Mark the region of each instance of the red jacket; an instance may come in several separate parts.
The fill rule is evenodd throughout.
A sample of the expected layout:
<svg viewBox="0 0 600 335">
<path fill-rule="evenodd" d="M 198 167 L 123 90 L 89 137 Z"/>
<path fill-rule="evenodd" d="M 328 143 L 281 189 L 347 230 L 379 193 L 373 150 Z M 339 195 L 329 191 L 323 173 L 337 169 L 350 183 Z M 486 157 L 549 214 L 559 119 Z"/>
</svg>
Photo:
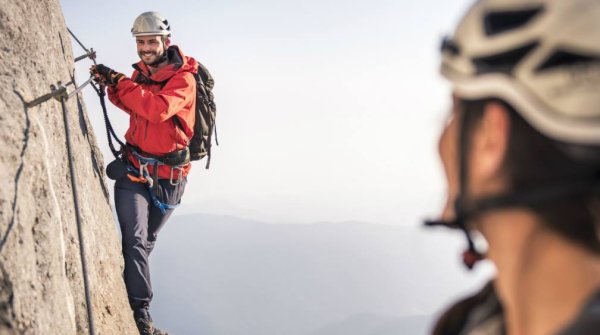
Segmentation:
<svg viewBox="0 0 600 335">
<path fill-rule="evenodd" d="M 147 66 L 141 61 L 133 65 L 135 69 L 132 75 L 132 79 L 126 78 L 122 80 L 115 86 L 108 89 L 108 95 L 111 102 L 130 115 L 130 124 L 125 136 L 127 143 L 137 147 L 142 151 L 154 155 L 162 155 L 185 148 L 193 135 L 195 116 L 196 90 L 196 82 L 193 74 L 197 73 L 197 63 L 193 58 L 184 56 L 177 46 L 170 46 L 167 51 L 170 64 L 151 75 Z M 170 178 L 171 168 L 164 165 L 159 167 L 159 178 Z M 138 83 L 134 81 L 138 76 L 146 76 L 155 83 Z M 130 159 L 136 167 L 140 167 L 137 159 L 130 156 Z M 189 164 L 183 169 L 184 176 L 188 174 L 191 164 Z M 172 119 L 177 117 L 182 128 Z M 151 175 L 153 169 L 149 166 Z M 162 89 L 160 82 L 164 83 Z"/>
</svg>

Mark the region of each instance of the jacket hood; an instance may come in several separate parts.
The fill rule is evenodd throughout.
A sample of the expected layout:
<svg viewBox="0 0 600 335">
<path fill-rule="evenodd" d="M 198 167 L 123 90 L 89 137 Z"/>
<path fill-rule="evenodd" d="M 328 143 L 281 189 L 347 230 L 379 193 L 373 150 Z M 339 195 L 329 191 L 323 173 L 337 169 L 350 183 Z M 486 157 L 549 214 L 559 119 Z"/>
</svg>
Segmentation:
<svg viewBox="0 0 600 335">
<path fill-rule="evenodd" d="M 196 74 L 198 71 L 198 63 L 194 58 L 185 56 L 178 46 L 172 45 L 167 50 L 168 65 L 151 75 L 148 67 L 142 60 L 132 65 L 135 70 L 143 74 L 153 80 L 158 82 L 167 80 L 177 73 L 182 72 L 188 72 Z"/>
</svg>

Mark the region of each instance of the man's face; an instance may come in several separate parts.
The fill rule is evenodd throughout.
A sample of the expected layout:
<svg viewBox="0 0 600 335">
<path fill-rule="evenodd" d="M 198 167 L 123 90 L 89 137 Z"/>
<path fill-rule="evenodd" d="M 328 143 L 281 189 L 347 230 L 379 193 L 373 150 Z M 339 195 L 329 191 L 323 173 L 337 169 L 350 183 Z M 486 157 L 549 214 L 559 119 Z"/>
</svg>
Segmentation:
<svg viewBox="0 0 600 335">
<path fill-rule="evenodd" d="M 170 40 L 166 39 L 163 44 L 162 36 L 158 35 L 153 36 L 140 36 L 136 37 L 137 52 L 140 58 L 144 63 L 148 65 L 154 63 L 156 60 L 160 59 L 165 52 L 165 48 L 168 47 L 169 41 Z"/>
</svg>

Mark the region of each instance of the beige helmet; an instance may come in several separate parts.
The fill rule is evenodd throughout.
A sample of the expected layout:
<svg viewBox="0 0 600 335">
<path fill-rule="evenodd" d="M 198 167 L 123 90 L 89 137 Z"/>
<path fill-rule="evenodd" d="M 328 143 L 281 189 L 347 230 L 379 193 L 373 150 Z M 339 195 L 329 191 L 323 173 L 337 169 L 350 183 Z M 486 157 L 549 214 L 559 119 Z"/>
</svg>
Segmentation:
<svg viewBox="0 0 600 335">
<path fill-rule="evenodd" d="M 133 26 L 131 30 L 133 36 L 146 36 L 155 35 L 170 36 L 170 26 L 168 22 L 160 13 L 156 12 L 146 12 L 139 15 L 135 20 Z"/>
<path fill-rule="evenodd" d="M 458 96 L 465 99 L 499 98 L 509 103 L 537 130 L 550 138 L 564 143 L 596 146 L 600 145 L 600 0 L 482 0 L 476 2 L 462 19 L 453 35 L 444 41 L 442 48 L 442 74 L 451 81 Z"/>
</svg>

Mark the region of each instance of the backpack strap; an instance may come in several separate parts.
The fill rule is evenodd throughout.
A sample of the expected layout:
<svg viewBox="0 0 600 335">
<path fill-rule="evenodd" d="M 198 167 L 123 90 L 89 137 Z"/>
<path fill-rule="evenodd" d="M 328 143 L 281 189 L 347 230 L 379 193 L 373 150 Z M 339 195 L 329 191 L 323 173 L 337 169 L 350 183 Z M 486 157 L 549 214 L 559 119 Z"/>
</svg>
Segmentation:
<svg viewBox="0 0 600 335">
<path fill-rule="evenodd" d="M 206 142 L 206 154 L 207 158 L 206 169 L 208 169 L 210 165 L 212 150 L 211 152 L 213 131 L 214 131 L 215 141 L 216 145 L 218 145 L 218 138 L 217 134 L 216 121 L 214 113 L 216 109 L 212 92 L 212 88 L 214 87 L 214 80 L 206 68 L 200 63 L 198 63 L 198 73 L 193 75 L 196 79 L 198 87 L 197 88 L 197 99 L 201 99 L 200 103 L 205 103 L 208 109 L 209 127 L 208 136 Z"/>
</svg>

